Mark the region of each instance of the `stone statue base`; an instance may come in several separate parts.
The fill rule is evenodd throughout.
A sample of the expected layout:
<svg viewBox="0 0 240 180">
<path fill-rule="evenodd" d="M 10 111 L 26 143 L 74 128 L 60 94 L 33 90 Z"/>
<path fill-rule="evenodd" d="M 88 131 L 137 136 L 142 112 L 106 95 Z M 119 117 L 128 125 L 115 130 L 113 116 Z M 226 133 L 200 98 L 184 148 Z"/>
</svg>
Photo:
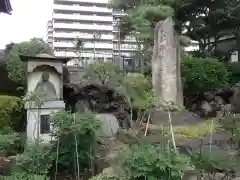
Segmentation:
<svg viewBox="0 0 240 180">
<path fill-rule="evenodd" d="M 60 110 L 64 110 L 65 108 L 65 104 L 64 102 L 59 100 L 54 100 L 56 101 L 52 101 L 44 102 L 44 103 L 39 109 L 35 103 L 36 102 L 28 102 L 25 104 L 25 108 L 27 111 L 27 142 L 30 143 L 35 141 L 39 138 L 42 143 L 49 143 L 52 139 L 53 141 L 53 137 L 51 137 L 52 125 L 49 120 L 51 114 Z"/>
</svg>

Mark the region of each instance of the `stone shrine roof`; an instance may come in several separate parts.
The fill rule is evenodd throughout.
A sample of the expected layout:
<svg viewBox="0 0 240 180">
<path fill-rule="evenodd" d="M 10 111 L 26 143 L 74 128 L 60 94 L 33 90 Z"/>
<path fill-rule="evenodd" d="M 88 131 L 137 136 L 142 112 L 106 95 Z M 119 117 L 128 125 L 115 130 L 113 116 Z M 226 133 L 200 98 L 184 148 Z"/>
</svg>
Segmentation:
<svg viewBox="0 0 240 180">
<path fill-rule="evenodd" d="M 47 58 L 55 58 L 55 57 L 49 54 L 43 53 L 39 53 L 41 54 L 37 54 L 36 57 Z"/>
<path fill-rule="evenodd" d="M 0 13 L 3 12 L 1 13 L 11 14 L 12 10 L 12 6 L 11 5 L 10 0 L 0 0 Z"/>
<path fill-rule="evenodd" d="M 35 60 L 46 61 L 56 62 L 67 63 L 70 59 L 71 58 L 63 57 L 56 57 L 52 55 L 48 54 L 41 53 L 43 54 L 37 54 L 36 56 L 32 56 L 20 55 L 21 62 L 22 61 L 37 61 Z"/>
</svg>

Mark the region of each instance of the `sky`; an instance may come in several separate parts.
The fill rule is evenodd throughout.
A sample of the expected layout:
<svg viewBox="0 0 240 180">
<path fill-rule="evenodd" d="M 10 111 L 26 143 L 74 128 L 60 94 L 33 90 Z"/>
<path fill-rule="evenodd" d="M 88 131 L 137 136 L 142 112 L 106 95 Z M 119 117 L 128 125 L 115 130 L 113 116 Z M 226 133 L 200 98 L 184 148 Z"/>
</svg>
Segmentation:
<svg viewBox="0 0 240 180">
<path fill-rule="evenodd" d="M 4 49 L 6 44 L 13 42 L 17 43 L 28 40 L 34 37 L 45 38 L 47 30 L 47 21 L 51 19 L 53 3 L 53 0 L 10 0 L 13 10 L 11 15 L 4 14 L 0 14 L 0 49 Z"/>
</svg>

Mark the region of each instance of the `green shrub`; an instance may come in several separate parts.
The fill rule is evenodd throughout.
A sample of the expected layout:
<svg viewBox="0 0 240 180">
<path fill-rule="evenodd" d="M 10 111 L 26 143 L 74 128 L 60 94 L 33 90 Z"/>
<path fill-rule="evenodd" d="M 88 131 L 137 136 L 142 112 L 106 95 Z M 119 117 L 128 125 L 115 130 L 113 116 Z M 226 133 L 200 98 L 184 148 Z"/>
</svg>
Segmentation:
<svg viewBox="0 0 240 180">
<path fill-rule="evenodd" d="M 55 156 L 53 155 L 51 150 L 51 146 L 46 145 L 38 143 L 36 143 L 34 144 L 28 145 L 23 154 L 18 155 L 16 159 L 16 163 L 14 167 L 14 171 L 17 172 L 29 174 L 43 175 L 47 175 L 52 166 Z"/>
<path fill-rule="evenodd" d="M 17 83 L 16 83 L 8 78 L 8 73 L 6 67 L 5 69 L 5 65 L 1 65 L 0 63 L 0 82 L 1 80 L 0 87 L 0 95 L 7 95 L 20 96 L 24 95 L 24 92 L 22 90 L 18 89 Z"/>
<path fill-rule="evenodd" d="M 89 163 L 94 154 L 92 154 L 91 150 L 94 144 L 95 140 L 95 134 L 98 129 L 100 125 L 99 121 L 95 117 L 95 115 L 91 112 L 84 112 L 72 114 L 66 111 L 60 111 L 53 114 L 51 120 L 54 126 L 52 135 L 60 141 L 52 141 L 52 147 L 53 147 L 52 151 L 56 156 L 56 152 L 58 152 L 58 170 L 67 170 L 76 172 L 75 170 L 77 167 L 77 162 L 76 160 L 78 156 L 78 162 L 81 169 L 87 168 L 89 167 Z"/>
<path fill-rule="evenodd" d="M 229 83 L 230 85 L 234 85 L 239 82 L 240 82 L 240 63 L 238 62 L 231 62 L 233 63 L 229 63 L 227 66 L 229 75 Z"/>
<path fill-rule="evenodd" d="M 47 180 L 50 179 L 45 176 L 34 175 L 22 173 L 15 173 L 10 176 L 2 177 L 1 176 L 0 180 Z"/>
<path fill-rule="evenodd" d="M 122 84 L 123 94 L 126 94 L 131 100 L 131 101 L 133 108 L 140 109 L 145 109 L 150 107 L 154 105 L 153 101 L 154 97 L 153 98 L 153 93 L 151 90 L 151 84 L 149 80 L 141 74 L 137 73 L 128 73 L 123 79 Z"/>
<path fill-rule="evenodd" d="M 18 151 L 16 150 L 19 144 L 17 143 L 20 143 L 20 138 L 19 134 L 15 133 L 9 133 L 7 134 L 0 134 L 0 156 L 5 156 L 9 154 L 10 153 L 17 153 L 13 151 Z"/>
<path fill-rule="evenodd" d="M 217 60 L 218 59 L 208 58 L 200 58 L 194 57 L 187 55 L 185 55 L 182 62 L 181 67 L 183 83 L 184 89 L 188 91 L 195 92 L 203 91 L 208 90 L 213 90 L 221 87 L 227 84 L 228 82 L 228 74 L 227 69 L 224 64 Z"/>
<path fill-rule="evenodd" d="M 0 96 L 0 130 L 2 130 L 8 127 L 12 127 L 14 129 L 19 128 L 17 127 L 20 123 L 20 121 L 22 117 L 22 111 L 23 107 L 20 98 L 13 96 Z"/>
<path fill-rule="evenodd" d="M 192 164 L 199 170 L 201 170 L 207 173 L 216 173 L 214 172 L 221 170 L 223 174 L 224 173 L 226 174 L 235 172 L 236 163 L 235 158 L 237 157 L 235 157 L 229 153 L 223 152 L 220 150 L 217 151 L 216 149 L 211 152 L 210 153 L 209 149 L 203 149 L 199 152 L 192 152 L 190 155 Z"/>
<path fill-rule="evenodd" d="M 127 177 L 133 180 L 136 179 L 162 179 L 181 180 L 183 174 L 187 167 L 189 167 L 190 160 L 186 155 L 182 155 L 177 152 L 172 148 L 164 148 L 160 145 L 144 144 L 135 145 L 125 150 L 120 157 L 120 166 L 123 170 Z"/>
</svg>

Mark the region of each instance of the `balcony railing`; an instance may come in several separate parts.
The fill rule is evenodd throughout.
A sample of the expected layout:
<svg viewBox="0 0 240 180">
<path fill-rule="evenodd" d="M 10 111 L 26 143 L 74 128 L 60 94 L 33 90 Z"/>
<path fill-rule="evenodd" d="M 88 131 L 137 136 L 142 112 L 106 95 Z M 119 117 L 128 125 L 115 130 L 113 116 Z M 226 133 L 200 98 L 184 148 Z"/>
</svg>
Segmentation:
<svg viewBox="0 0 240 180">
<path fill-rule="evenodd" d="M 68 0 L 69 3 L 72 3 L 70 2 L 75 3 L 85 3 L 90 4 L 88 3 L 99 4 L 106 4 L 110 1 L 108 0 Z M 62 2 L 63 3 L 67 1 L 65 0 L 54 0 L 54 3 L 59 3 L 57 2 L 61 3 Z"/>
<path fill-rule="evenodd" d="M 94 63 L 94 62 L 101 61 L 112 63 L 113 63 L 118 66 L 122 69 L 128 71 L 134 71 L 136 70 L 134 60 L 130 58 L 127 58 L 123 56 L 114 56 L 111 58 L 107 58 L 103 59 L 95 58 L 88 59 L 80 58 L 75 58 L 71 60 L 67 63 L 67 66 L 74 67 L 81 67 L 86 68 L 90 65 Z"/>
<path fill-rule="evenodd" d="M 95 24 L 91 25 L 82 23 L 75 23 L 77 24 L 71 23 L 54 23 L 54 28 L 72 29 L 85 30 L 90 30 L 94 31 L 94 30 L 96 31 L 97 30 L 101 31 L 99 30 L 106 31 L 112 31 L 113 29 L 113 27 L 112 26 L 100 25 L 93 25 Z"/>
<path fill-rule="evenodd" d="M 87 39 L 92 40 L 94 39 L 93 34 L 87 33 L 68 33 L 54 32 L 54 37 L 59 38 L 63 38 L 61 39 L 68 38 L 72 38 Z M 111 40 L 113 39 L 113 35 L 109 34 L 110 35 L 106 34 L 102 34 L 101 36 L 101 40 Z"/>
<path fill-rule="evenodd" d="M 54 5 L 54 8 L 52 9 L 57 10 L 66 10 L 64 11 L 68 10 L 78 12 L 80 11 L 85 12 L 103 13 L 111 13 L 112 15 L 112 10 L 106 7 L 100 7 L 92 6 L 88 6 L 72 5 Z"/>
<path fill-rule="evenodd" d="M 89 49 L 111 49 L 113 48 L 113 44 L 111 43 L 102 43 L 96 42 L 94 46 L 94 43 L 87 42 L 85 43 L 84 44 L 84 48 Z M 54 47 L 67 48 L 71 48 L 75 47 L 74 42 L 54 42 Z"/>
<path fill-rule="evenodd" d="M 54 19 L 59 19 L 70 20 L 74 20 L 81 21 L 79 20 L 86 21 L 94 21 L 107 22 L 111 22 L 113 21 L 113 17 L 111 16 L 106 16 L 90 15 L 81 15 L 69 14 L 65 14 L 55 13 L 53 16 Z"/>
</svg>

